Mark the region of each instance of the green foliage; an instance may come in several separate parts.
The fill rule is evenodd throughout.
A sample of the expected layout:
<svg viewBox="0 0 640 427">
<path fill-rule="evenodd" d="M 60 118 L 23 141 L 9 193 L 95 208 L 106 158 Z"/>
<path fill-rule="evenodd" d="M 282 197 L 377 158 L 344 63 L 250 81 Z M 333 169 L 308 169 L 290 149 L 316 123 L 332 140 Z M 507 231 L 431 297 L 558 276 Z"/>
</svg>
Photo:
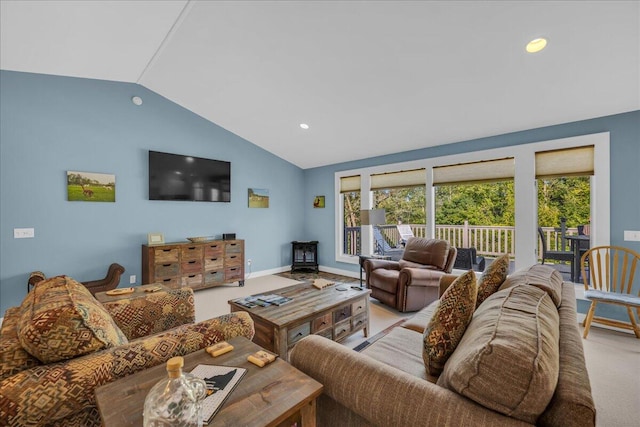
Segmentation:
<svg viewBox="0 0 640 427">
<path fill-rule="evenodd" d="M 470 225 L 515 226 L 515 198 L 513 181 L 502 181 L 491 183 L 440 186 L 435 188 L 435 212 L 436 224 L 461 225 L 467 220 Z M 538 222 L 541 227 L 558 227 L 562 218 L 566 218 L 568 228 L 589 223 L 590 207 L 590 192 L 589 177 L 564 177 L 550 179 L 538 180 Z M 385 209 L 387 224 L 426 224 L 426 200 L 424 187 L 405 188 L 374 191 L 374 207 Z M 351 227 L 360 225 L 360 192 L 344 194 L 345 216 L 345 226 Z"/>
<path fill-rule="evenodd" d="M 85 186 L 85 190 L 79 185 L 67 185 L 68 193 L 68 200 L 73 201 L 107 202 L 115 202 L 115 186 Z"/>
</svg>

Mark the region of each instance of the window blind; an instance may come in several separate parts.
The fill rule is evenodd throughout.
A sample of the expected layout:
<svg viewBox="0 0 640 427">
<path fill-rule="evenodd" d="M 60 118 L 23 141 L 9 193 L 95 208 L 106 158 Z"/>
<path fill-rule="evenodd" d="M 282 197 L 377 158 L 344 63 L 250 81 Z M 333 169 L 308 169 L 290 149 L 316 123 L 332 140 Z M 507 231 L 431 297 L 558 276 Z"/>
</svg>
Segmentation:
<svg viewBox="0 0 640 427">
<path fill-rule="evenodd" d="M 467 184 L 485 182 L 491 182 L 509 180 L 514 178 L 515 174 L 515 165 L 514 158 L 499 159 L 459 164 L 433 167 L 433 186 L 440 185 Z"/>
<path fill-rule="evenodd" d="M 359 192 L 361 187 L 361 183 L 360 174 L 355 176 L 341 177 L 340 180 L 340 193 L 355 192 Z"/>
<path fill-rule="evenodd" d="M 376 174 L 371 175 L 371 190 L 375 190 L 412 187 L 421 186 L 425 186 L 426 182 L 426 171 L 424 167 L 419 169 Z"/>
<path fill-rule="evenodd" d="M 572 148 L 539 152 L 535 153 L 535 164 L 536 178 L 550 178 L 564 176 L 582 176 L 594 174 L 594 145 Z"/>
</svg>

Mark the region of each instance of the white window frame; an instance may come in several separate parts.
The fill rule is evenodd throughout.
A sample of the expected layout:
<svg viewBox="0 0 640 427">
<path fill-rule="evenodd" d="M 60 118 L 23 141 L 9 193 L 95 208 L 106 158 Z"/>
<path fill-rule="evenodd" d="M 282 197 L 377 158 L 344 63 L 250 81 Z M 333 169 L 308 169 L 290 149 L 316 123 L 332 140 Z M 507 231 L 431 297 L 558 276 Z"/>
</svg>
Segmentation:
<svg viewBox="0 0 640 427">
<path fill-rule="evenodd" d="M 426 237 L 435 236 L 435 213 L 434 209 L 435 191 L 433 185 L 433 167 L 511 157 L 515 159 L 514 189 L 515 193 L 515 233 L 517 237 L 515 244 L 515 268 L 520 269 L 536 263 L 538 258 L 537 215 L 530 214 L 537 211 L 537 195 L 535 171 L 535 152 L 589 145 L 594 145 L 594 175 L 590 178 L 591 196 L 591 245 L 610 245 L 610 132 L 598 133 L 484 150 L 410 161 L 335 172 L 335 187 L 336 203 L 335 218 L 337 226 L 335 236 L 335 250 L 336 262 L 355 264 L 359 261 L 357 256 L 347 255 L 343 252 L 344 229 L 343 216 L 344 207 L 340 191 L 340 178 L 355 175 L 361 175 L 361 209 L 372 209 L 373 198 L 370 189 L 370 175 L 381 173 L 412 169 L 425 168 L 426 182 L 426 206 L 427 224 Z M 363 226 L 361 232 L 361 253 L 370 253 L 373 246 L 371 226 Z"/>
</svg>

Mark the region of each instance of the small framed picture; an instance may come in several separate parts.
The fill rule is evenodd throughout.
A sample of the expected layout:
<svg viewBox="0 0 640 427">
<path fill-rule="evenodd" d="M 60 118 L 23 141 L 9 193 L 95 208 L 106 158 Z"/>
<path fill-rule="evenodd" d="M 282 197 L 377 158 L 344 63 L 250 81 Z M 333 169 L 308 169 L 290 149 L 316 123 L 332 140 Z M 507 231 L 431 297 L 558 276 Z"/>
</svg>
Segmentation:
<svg viewBox="0 0 640 427">
<path fill-rule="evenodd" d="M 315 196 L 313 203 L 313 207 L 316 208 L 325 208 L 325 196 L 323 195 L 321 196 Z"/>
<path fill-rule="evenodd" d="M 163 244 L 165 243 L 163 234 L 161 233 L 148 233 L 148 245 L 158 245 Z"/>
</svg>

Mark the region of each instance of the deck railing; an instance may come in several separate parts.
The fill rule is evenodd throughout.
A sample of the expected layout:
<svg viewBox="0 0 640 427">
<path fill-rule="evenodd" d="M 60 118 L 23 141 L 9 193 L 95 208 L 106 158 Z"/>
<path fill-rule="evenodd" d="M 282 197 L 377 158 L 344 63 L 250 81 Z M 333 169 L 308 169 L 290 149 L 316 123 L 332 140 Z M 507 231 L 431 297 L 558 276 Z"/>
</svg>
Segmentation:
<svg viewBox="0 0 640 427">
<path fill-rule="evenodd" d="M 452 246 L 465 248 L 475 247 L 479 256 L 495 257 L 507 252 L 511 254 L 515 254 L 515 228 L 511 226 L 473 226 L 466 222 L 462 225 L 436 225 L 436 238 L 449 241 Z M 542 227 L 548 246 L 547 250 L 569 250 L 567 241 L 562 237 L 569 235 L 578 235 L 577 228 L 566 228 L 563 236 L 560 229 L 553 227 Z M 345 227 L 344 254 L 355 255 L 360 254 L 360 227 Z M 391 247 L 397 246 L 400 241 L 400 236 L 396 225 L 382 225 L 378 227 Z M 426 226 L 423 224 L 409 224 L 415 237 L 426 237 Z M 542 242 L 538 238 L 538 255 L 542 254 Z M 561 247 L 564 240 L 565 246 Z"/>
</svg>

